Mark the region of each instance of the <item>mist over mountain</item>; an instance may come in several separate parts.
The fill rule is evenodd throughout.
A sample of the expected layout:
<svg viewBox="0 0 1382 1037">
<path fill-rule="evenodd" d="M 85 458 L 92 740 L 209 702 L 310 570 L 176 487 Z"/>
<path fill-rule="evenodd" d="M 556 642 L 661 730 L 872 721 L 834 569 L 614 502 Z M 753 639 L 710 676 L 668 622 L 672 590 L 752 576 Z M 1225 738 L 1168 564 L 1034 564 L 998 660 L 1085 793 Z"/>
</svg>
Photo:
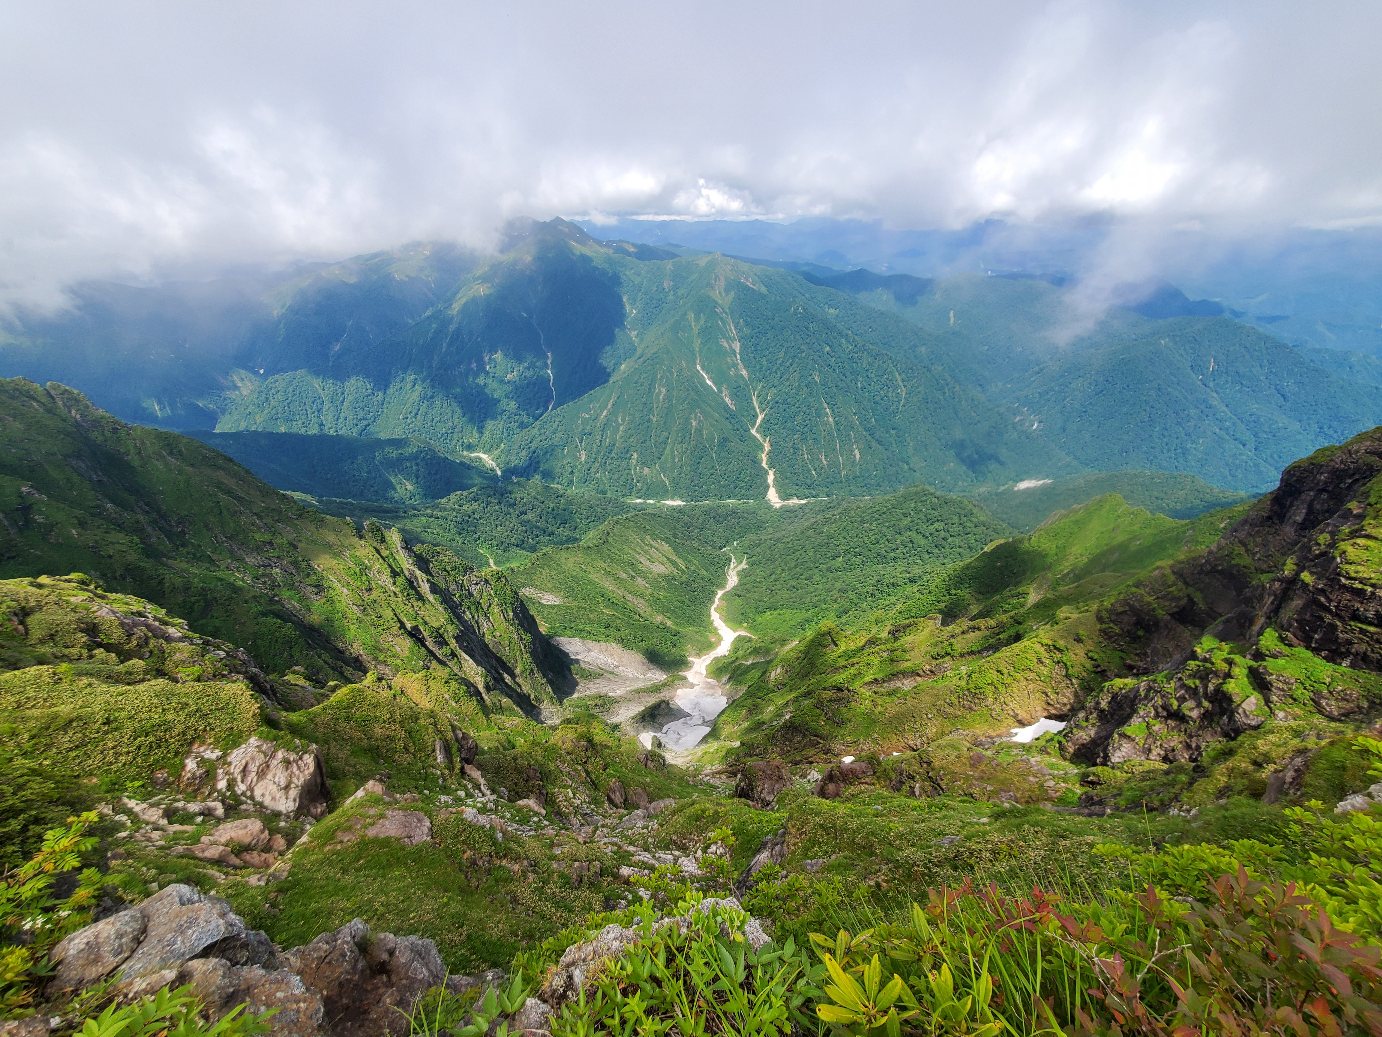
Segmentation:
<svg viewBox="0 0 1382 1037">
<path fill-rule="evenodd" d="M 645 2 L 177 4 L 9 5 L 0 38 L 0 576 L 0 1037 L 425 1037 L 650 1035 L 776 1037 L 1382 1036 L 1382 105 L 1382 6 L 990 0 L 651 4 Z"/>
</svg>

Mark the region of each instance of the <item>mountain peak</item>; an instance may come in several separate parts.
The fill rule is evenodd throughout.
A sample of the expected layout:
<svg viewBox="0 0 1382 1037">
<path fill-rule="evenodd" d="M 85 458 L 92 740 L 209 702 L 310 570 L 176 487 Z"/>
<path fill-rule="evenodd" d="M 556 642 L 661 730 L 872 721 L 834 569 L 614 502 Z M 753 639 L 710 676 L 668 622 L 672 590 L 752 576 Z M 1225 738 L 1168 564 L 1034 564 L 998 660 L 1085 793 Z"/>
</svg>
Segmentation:
<svg viewBox="0 0 1382 1037">
<path fill-rule="evenodd" d="M 584 248 L 599 248 L 604 247 L 576 224 L 559 217 L 546 221 L 540 221 L 526 216 L 509 220 L 502 231 L 500 251 L 508 253 L 529 244 L 540 247 L 560 243 L 568 243 Z"/>
</svg>

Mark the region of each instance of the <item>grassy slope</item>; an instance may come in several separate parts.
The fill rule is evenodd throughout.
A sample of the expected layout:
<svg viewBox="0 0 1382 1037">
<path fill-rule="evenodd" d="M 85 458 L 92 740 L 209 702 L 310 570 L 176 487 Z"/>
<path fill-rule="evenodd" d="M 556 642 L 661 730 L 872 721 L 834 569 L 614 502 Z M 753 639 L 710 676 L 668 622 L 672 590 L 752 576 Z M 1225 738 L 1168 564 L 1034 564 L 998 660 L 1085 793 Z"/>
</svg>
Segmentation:
<svg viewBox="0 0 1382 1037">
<path fill-rule="evenodd" d="M 1117 494 L 1135 507 L 1181 519 L 1193 518 L 1208 511 L 1233 505 L 1243 500 L 1241 494 L 1211 486 L 1195 476 L 1185 474 L 1149 471 L 1123 471 L 1086 474 L 1053 480 L 1046 484 L 1018 489 L 1014 486 L 994 487 L 965 494 L 990 513 L 1020 530 L 1031 531 L 1056 512 L 1066 510 L 1106 494 Z"/>
<path fill-rule="evenodd" d="M 1080 690 L 1098 683 L 1100 673 L 1118 664 L 1100 644 L 1093 606 L 1157 564 L 1212 540 L 1228 519 L 1221 513 L 1190 524 L 1132 508 L 1117 497 L 1105 497 L 1057 518 L 1032 534 L 1004 541 L 968 560 L 938 570 L 897 603 L 893 612 L 853 629 L 826 622 L 766 662 L 754 661 L 762 647 L 746 646 L 729 676 L 744 692 L 721 717 L 717 728 L 723 737 L 741 741 L 740 756 L 763 754 L 818 759 L 833 754 L 838 746 L 886 751 L 934 742 L 958 727 L 993 735 L 1042 715 L 1069 710 Z"/>
<path fill-rule="evenodd" d="M 122 424 L 68 389 L 13 380 L 0 383 L 0 577 L 86 572 L 108 587 L 152 600 L 212 635 L 242 646 L 273 673 L 300 665 L 319 680 L 359 676 L 369 665 L 402 669 L 424 668 L 437 658 L 482 691 L 521 700 L 550 698 L 551 660 L 543 657 L 521 605 L 503 579 L 479 580 L 462 562 L 437 548 L 413 553 L 398 536 L 376 528 L 364 536 L 350 523 L 320 515 L 267 486 L 221 454 L 183 436 Z"/>
<path fill-rule="evenodd" d="M 627 514 L 605 523 L 576 546 L 543 550 L 509 572 L 548 633 L 616 642 L 642 653 L 661 666 L 679 668 L 689 655 L 710 647 L 713 637 L 708 608 L 716 592 L 724 584 L 730 557 L 725 550 L 741 532 L 758 528 L 770 521 L 773 513 L 766 505 L 697 505 Z"/>
</svg>

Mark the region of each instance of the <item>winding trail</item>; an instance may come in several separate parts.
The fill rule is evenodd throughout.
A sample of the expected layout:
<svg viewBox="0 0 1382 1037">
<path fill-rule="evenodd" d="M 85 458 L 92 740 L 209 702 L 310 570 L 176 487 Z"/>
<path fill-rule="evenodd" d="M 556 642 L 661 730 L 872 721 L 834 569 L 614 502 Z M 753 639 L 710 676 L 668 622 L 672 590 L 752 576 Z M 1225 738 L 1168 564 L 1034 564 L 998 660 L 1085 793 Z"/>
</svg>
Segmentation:
<svg viewBox="0 0 1382 1037">
<path fill-rule="evenodd" d="M 720 637 L 718 644 L 708 653 L 691 661 L 691 665 L 683 674 L 690 686 L 677 691 L 674 700 L 676 705 L 687 712 L 689 716 L 670 723 L 656 734 L 668 750 L 687 750 L 699 744 L 709 732 L 714 720 L 726 707 L 728 700 L 722 684 L 708 676 L 708 668 L 716 660 L 727 656 L 734 640 L 746 632 L 733 630 L 720 615 L 721 602 L 725 594 L 736 586 L 740 575 L 747 563 L 746 559 L 735 560 L 732 555 L 725 585 L 716 594 L 710 609 L 711 620 Z M 650 744 L 653 734 L 640 736 L 645 745 Z"/>
</svg>

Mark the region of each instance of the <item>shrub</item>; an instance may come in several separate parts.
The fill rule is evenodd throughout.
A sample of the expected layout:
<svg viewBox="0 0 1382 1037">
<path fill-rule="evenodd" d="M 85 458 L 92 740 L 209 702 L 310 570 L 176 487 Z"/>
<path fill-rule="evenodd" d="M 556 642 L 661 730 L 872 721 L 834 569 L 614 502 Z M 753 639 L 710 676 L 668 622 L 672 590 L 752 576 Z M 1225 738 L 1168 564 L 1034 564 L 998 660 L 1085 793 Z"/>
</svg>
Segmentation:
<svg viewBox="0 0 1382 1037">
<path fill-rule="evenodd" d="M 1039 889 L 1022 898 L 968 888 L 933 892 L 927 907 L 914 906 L 909 920 L 860 933 L 812 937 L 832 977 L 816 1014 L 842 1034 L 981 1035 L 1051 1033 L 1169 1036 L 1203 1033 L 1234 1034 L 1382 1033 L 1382 975 L 1378 950 L 1336 926 L 1322 909 L 1289 885 L 1257 882 L 1241 871 L 1213 882 L 1205 903 L 1168 901 L 1150 887 L 1142 894 L 1114 896 L 1104 904 L 1068 903 Z"/>
</svg>

